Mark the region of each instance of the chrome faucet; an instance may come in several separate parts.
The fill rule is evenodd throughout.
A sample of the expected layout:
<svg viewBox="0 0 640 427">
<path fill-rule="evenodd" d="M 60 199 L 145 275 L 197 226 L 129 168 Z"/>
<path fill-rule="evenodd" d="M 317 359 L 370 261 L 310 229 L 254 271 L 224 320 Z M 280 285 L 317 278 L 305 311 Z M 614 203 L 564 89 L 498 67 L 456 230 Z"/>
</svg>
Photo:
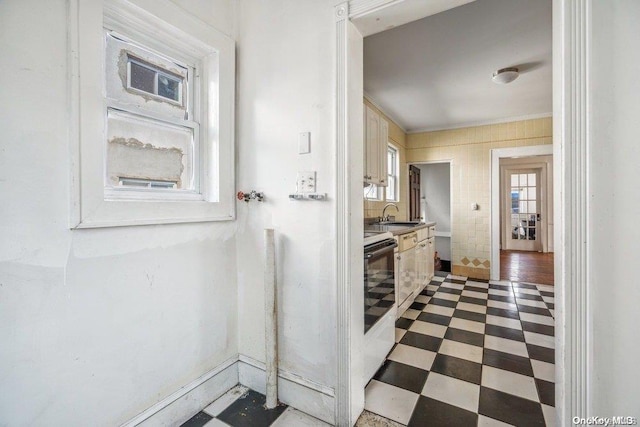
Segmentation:
<svg viewBox="0 0 640 427">
<path fill-rule="evenodd" d="M 389 203 L 385 205 L 382 212 L 382 220 L 385 221 L 389 221 L 389 217 L 388 215 L 385 217 L 386 208 L 393 207 L 395 208 L 398 213 L 399 211 L 399 209 L 395 203 Z"/>
</svg>

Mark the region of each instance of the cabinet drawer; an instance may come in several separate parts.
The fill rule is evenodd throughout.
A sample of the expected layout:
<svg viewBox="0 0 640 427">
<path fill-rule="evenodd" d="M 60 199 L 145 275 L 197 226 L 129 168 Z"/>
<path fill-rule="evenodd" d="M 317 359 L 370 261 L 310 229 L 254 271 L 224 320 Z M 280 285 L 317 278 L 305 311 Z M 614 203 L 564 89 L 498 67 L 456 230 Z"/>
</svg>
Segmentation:
<svg viewBox="0 0 640 427">
<path fill-rule="evenodd" d="M 397 236 L 398 242 L 398 251 L 401 252 L 408 250 L 416 246 L 418 240 L 418 236 L 417 232 L 409 233 Z"/>
</svg>

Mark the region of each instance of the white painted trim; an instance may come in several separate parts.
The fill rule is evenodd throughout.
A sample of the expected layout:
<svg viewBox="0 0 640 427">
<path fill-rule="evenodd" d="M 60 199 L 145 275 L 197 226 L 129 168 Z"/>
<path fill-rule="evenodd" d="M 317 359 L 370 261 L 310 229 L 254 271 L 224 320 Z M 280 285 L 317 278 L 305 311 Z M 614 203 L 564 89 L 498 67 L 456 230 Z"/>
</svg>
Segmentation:
<svg viewBox="0 0 640 427">
<path fill-rule="evenodd" d="M 349 6 L 349 19 L 355 19 L 379 10 L 393 5 L 401 2 L 405 0 L 352 0 L 348 2 Z"/>
<path fill-rule="evenodd" d="M 278 400 L 303 412 L 313 416 L 330 424 L 335 424 L 335 402 L 334 389 L 286 371 L 280 368 L 278 372 Z M 266 392 L 266 381 L 265 364 L 245 355 L 240 355 L 238 365 L 239 383 L 263 394 Z"/>
<path fill-rule="evenodd" d="M 348 426 L 352 417 L 352 384 L 353 380 L 351 346 L 351 308 L 350 279 L 351 273 L 350 260 L 353 247 L 350 236 L 351 225 L 350 220 L 351 201 L 350 196 L 349 150 L 348 141 L 348 100 L 347 91 L 348 67 L 347 63 L 348 45 L 348 28 L 349 2 L 344 2 L 335 7 L 336 31 L 336 247 L 337 322 L 337 363 L 335 401 L 335 423 L 339 426 Z"/>
<path fill-rule="evenodd" d="M 546 145 L 519 147 L 515 147 L 500 149 L 494 149 L 490 150 L 491 169 L 491 183 L 490 192 L 491 196 L 490 217 L 491 254 L 490 265 L 490 280 L 500 280 L 500 202 L 500 165 L 499 163 L 501 158 L 527 157 L 553 154 L 553 145 L 548 144 Z"/>
<path fill-rule="evenodd" d="M 434 236 L 436 237 L 451 238 L 451 232 L 435 231 Z"/>
<path fill-rule="evenodd" d="M 399 128 L 406 134 L 408 134 L 406 130 L 395 117 L 391 115 L 372 98 L 368 93 L 364 92 L 364 98 L 382 113 L 389 119 Z"/>
<path fill-rule="evenodd" d="M 69 148 L 69 183 L 70 187 L 69 210 L 69 228 L 73 228 L 81 222 L 80 189 L 80 135 L 79 131 L 80 125 L 80 104 L 76 101 L 80 98 L 79 43 L 79 5 L 77 1 L 67 1 L 67 20 L 68 24 L 67 43 L 67 63 L 68 77 L 67 84 L 68 88 L 67 95 L 68 128 Z"/>
<path fill-rule="evenodd" d="M 572 416 L 587 416 L 592 414 L 591 390 L 592 352 L 593 347 L 591 325 L 589 317 L 591 302 L 589 298 L 590 279 L 588 267 L 589 263 L 589 234 L 588 230 L 589 194 L 590 185 L 588 164 L 590 139 L 589 134 L 589 67 L 591 47 L 591 0 L 553 0 L 553 68 L 554 118 L 553 122 L 554 144 L 555 210 L 555 235 L 556 329 L 556 404 L 558 425 L 571 425 Z"/>
<path fill-rule="evenodd" d="M 168 396 L 136 416 L 121 425 L 121 427 L 132 427 L 140 425 L 179 425 L 188 419 L 194 414 L 222 395 L 238 383 L 238 357 L 233 357 Z"/>
<path fill-rule="evenodd" d="M 539 119 L 552 117 L 552 112 L 544 113 L 520 116 L 516 116 L 503 118 L 492 120 L 469 122 L 465 122 L 449 126 L 436 126 L 407 131 L 406 134 L 415 134 L 427 132 L 457 129 L 480 126 L 496 124 L 509 123 L 518 121 Z"/>
</svg>

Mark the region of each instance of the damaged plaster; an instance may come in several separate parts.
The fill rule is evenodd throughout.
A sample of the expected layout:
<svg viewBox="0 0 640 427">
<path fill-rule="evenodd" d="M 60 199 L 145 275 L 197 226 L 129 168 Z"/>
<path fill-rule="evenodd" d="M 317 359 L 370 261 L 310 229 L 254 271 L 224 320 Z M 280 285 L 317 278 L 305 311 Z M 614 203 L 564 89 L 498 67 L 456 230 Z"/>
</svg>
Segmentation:
<svg viewBox="0 0 640 427">
<path fill-rule="evenodd" d="M 149 143 L 145 143 L 135 138 L 114 137 L 108 141 L 108 178 L 111 185 L 118 186 L 120 177 L 165 181 L 175 181 L 179 189 L 183 187 L 182 176 L 184 170 L 183 159 L 184 154 L 181 149 L 174 147 L 169 148 L 157 147 Z"/>
</svg>

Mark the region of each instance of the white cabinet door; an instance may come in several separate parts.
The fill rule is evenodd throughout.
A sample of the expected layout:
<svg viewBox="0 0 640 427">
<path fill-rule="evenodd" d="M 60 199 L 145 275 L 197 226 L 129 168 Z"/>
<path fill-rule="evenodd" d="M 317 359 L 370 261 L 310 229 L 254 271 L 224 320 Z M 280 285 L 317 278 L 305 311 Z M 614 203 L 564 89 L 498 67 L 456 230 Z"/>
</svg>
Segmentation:
<svg viewBox="0 0 640 427">
<path fill-rule="evenodd" d="M 429 254 L 428 239 L 419 242 L 417 248 L 416 262 L 417 266 L 417 280 L 416 289 L 421 291 L 426 285 L 430 279 L 428 276 L 428 260 Z"/>
<path fill-rule="evenodd" d="M 387 186 L 387 151 L 389 126 L 388 122 L 372 109 L 365 104 L 364 115 L 364 128 L 365 132 L 364 139 L 364 182 L 381 186 Z"/>
<path fill-rule="evenodd" d="M 426 256 L 427 261 L 426 268 L 426 282 L 427 284 L 433 279 L 434 275 L 434 267 L 435 245 L 435 237 L 432 237 L 426 240 L 427 245 L 426 247 L 427 251 Z"/>
<path fill-rule="evenodd" d="M 380 180 L 380 176 L 379 172 L 380 166 L 380 152 L 379 148 L 380 132 L 380 116 L 373 110 L 369 107 L 365 105 L 365 124 L 364 165 L 364 181 L 370 183 L 378 185 Z"/>
<path fill-rule="evenodd" d="M 398 267 L 398 282 L 397 303 L 400 313 L 401 307 L 414 292 L 417 279 L 416 274 L 416 248 L 413 248 L 399 253 L 398 258 L 399 258 Z"/>
<path fill-rule="evenodd" d="M 379 139 L 378 143 L 379 157 L 379 165 L 378 172 L 379 180 L 378 185 L 385 187 L 388 185 L 387 179 L 388 169 L 388 141 L 389 125 L 387 121 L 380 116 L 379 123 Z"/>
</svg>

